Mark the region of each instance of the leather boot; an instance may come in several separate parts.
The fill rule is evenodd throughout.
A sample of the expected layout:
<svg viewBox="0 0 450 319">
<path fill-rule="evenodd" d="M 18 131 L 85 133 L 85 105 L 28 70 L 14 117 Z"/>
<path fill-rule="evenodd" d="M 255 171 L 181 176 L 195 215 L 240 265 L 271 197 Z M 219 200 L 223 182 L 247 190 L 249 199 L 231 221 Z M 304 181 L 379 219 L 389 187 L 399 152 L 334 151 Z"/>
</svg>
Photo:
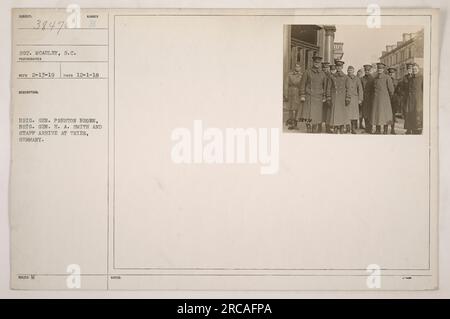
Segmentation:
<svg viewBox="0 0 450 319">
<path fill-rule="evenodd" d="M 391 129 L 391 135 L 395 135 L 396 134 L 395 131 L 395 124 L 392 124 Z"/>
<path fill-rule="evenodd" d="M 351 125 L 351 134 L 356 134 L 357 125 L 358 121 L 356 120 L 352 120 Z"/>
<path fill-rule="evenodd" d="M 370 122 L 367 118 L 364 119 L 365 125 L 365 129 L 366 133 L 371 134 L 372 134 L 372 126 Z"/>
</svg>

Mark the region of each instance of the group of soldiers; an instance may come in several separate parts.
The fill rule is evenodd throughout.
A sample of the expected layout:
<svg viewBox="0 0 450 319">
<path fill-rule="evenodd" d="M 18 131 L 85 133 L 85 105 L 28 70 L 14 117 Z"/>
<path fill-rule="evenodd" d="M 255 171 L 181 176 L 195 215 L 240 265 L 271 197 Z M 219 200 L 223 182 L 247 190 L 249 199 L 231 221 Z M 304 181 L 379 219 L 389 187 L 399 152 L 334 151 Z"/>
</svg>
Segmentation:
<svg viewBox="0 0 450 319">
<path fill-rule="evenodd" d="M 396 113 L 403 115 L 406 134 L 421 134 L 423 126 L 423 78 L 419 71 L 419 66 L 414 63 L 406 63 L 408 73 L 400 81 L 395 78 L 396 68 L 388 68 L 382 63 L 377 63 L 376 72 L 372 72 L 372 65 L 366 64 L 355 76 L 355 69 L 352 65 L 347 67 L 347 74 L 343 73 L 344 61 L 335 60 L 334 66 L 327 62 L 322 62 L 322 57 L 314 55 L 312 67 L 304 72 L 299 64 L 295 65 L 294 71 L 290 72 L 286 80 L 287 94 L 284 98 L 288 101 L 289 118 L 286 123 L 289 130 L 296 129 L 298 122 L 306 122 L 307 133 L 321 133 L 325 123 L 325 132 L 330 133 L 350 133 L 355 134 L 358 127 L 369 134 L 395 134 Z"/>
</svg>

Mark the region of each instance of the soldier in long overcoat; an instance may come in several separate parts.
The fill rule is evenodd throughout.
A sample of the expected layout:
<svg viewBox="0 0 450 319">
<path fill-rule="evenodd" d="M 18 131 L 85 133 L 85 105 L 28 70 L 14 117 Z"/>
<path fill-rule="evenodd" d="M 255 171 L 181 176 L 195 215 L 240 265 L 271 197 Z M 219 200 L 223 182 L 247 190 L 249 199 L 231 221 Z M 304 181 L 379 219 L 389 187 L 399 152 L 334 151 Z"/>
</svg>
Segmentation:
<svg viewBox="0 0 450 319">
<path fill-rule="evenodd" d="M 392 123 L 392 118 L 393 116 L 391 104 L 391 97 L 394 93 L 394 89 L 392 79 L 386 74 L 384 72 L 386 65 L 383 63 L 377 63 L 377 73 L 374 78 L 374 89 L 372 109 L 371 123 L 376 126 L 376 134 L 381 134 L 381 126 L 383 126 L 383 134 L 388 134 L 388 125 Z"/>
<path fill-rule="evenodd" d="M 401 84 L 401 89 L 403 100 L 405 123 L 406 134 L 421 134 L 423 127 L 423 76 L 419 72 L 420 70 L 418 65 L 414 63 L 408 63 L 407 66 L 408 74 L 404 78 Z"/>
<path fill-rule="evenodd" d="M 359 106 L 359 127 L 360 129 L 364 129 L 363 120 L 363 104 L 362 102 Z M 357 75 L 361 82 L 362 85 L 362 79 L 365 73 L 363 69 L 364 68 L 362 68 L 357 71 Z"/>
<path fill-rule="evenodd" d="M 364 75 L 361 79 L 361 82 L 363 90 L 362 115 L 364 121 L 366 133 L 372 133 L 372 125 L 370 121 L 372 111 L 373 97 L 373 85 L 374 79 L 371 73 L 372 65 L 366 64 L 364 67 Z M 360 123 L 360 128 L 362 128 L 362 119 Z"/>
<path fill-rule="evenodd" d="M 316 132 L 320 123 L 321 126 L 323 113 L 323 104 L 326 100 L 326 86 L 327 78 L 325 74 L 321 69 L 321 65 L 322 57 L 314 56 L 313 59 L 313 66 L 304 73 L 301 80 L 300 89 L 300 97 L 302 102 L 304 102 L 301 111 L 300 119 L 307 123 L 307 132 Z"/>
<path fill-rule="evenodd" d="M 300 96 L 300 86 L 302 74 L 301 73 L 301 66 L 298 64 L 296 64 L 294 70 L 288 73 L 285 83 L 287 87 L 287 96 L 286 96 L 288 104 L 289 117 L 287 121 L 286 120 L 286 125 L 288 125 L 288 129 L 294 129 L 297 125 L 296 121 L 297 113 L 301 111 L 300 109 L 301 105 Z"/>
<path fill-rule="evenodd" d="M 350 65 L 347 69 L 347 74 L 350 80 L 349 93 L 351 100 L 348 109 L 348 114 L 351 124 L 351 133 L 356 135 L 356 129 L 358 125 L 358 120 L 360 116 L 359 106 L 363 100 L 363 90 L 361 82 L 359 77 L 354 74 L 354 67 Z"/>
<path fill-rule="evenodd" d="M 396 113 L 399 113 L 400 109 L 400 103 L 401 105 L 400 99 L 401 99 L 399 82 L 396 77 L 396 75 L 397 69 L 392 67 L 391 67 L 389 68 L 388 69 L 388 73 L 392 80 L 392 81 L 394 88 L 394 93 L 391 98 L 391 103 L 393 116 L 391 128 L 391 134 L 395 135 L 395 129 L 396 117 Z"/>
<path fill-rule="evenodd" d="M 344 62 L 342 61 L 336 61 L 335 63 L 337 71 L 335 75 L 331 77 L 330 85 L 328 87 L 327 98 L 331 105 L 331 109 L 329 121 L 329 125 L 333 128 L 335 133 L 343 133 L 346 125 L 350 123 L 348 115 L 348 107 L 350 103 L 351 98 L 349 93 L 350 85 L 350 81 L 348 76 L 342 71 Z"/>
<path fill-rule="evenodd" d="M 331 109 L 331 105 L 332 104 L 327 101 L 326 100 L 323 104 L 323 115 L 322 120 L 325 124 L 326 132 L 331 134 L 331 130 L 329 124 L 328 125 Z M 328 89 L 329 84 L 330 86 L 330 78 L 332 75 L 329 62 L 323 62 L 322 65 L 322 69 L 325 74 L 327 78 L 326 83 L 326 92 Z M 320 127 L 319 130 L 320 132 Z"/>
</svg>

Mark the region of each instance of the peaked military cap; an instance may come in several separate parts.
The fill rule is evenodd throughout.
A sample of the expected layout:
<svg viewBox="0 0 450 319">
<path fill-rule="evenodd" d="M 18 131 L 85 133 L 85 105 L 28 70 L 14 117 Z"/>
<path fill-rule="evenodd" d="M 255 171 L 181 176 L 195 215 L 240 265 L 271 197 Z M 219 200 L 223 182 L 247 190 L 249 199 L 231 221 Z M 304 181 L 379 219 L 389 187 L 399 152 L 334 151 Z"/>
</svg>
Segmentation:
<svg viewBox="0 0 450 319">
<path fill-rule="evenodd" d="M 389 67 L 388 70 L 390 72 L 397 72 L 397 69 L 393 67 Z"/>
<path fill-rule="evenodd" d="M 322 61 L 323 58 L 320 56 L 314 56 L 312 57 L 313 61 Z"/>
</svg>

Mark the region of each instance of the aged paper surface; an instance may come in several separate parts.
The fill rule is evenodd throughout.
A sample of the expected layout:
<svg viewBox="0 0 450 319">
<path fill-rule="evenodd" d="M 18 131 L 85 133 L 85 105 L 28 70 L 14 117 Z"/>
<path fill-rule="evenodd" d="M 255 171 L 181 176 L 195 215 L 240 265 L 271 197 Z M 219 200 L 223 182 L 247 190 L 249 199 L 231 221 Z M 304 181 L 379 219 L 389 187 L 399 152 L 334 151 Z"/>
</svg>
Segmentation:
<svg viewBox="0 0 450 319">
<path fill-rule="evenodd" d="M 418 290 L 437 288 L 437 167 L 437 140 L 438 10 L 385 10 L 373 20 L 365 10 L 191 10 L 65 9 L 16 9 L 12 11 L 13 30 L 12 59 L 12 156 L 10 217 L 11 223 L 12 289 L 153 289 L 210 290 L 363 290 L 367 289 Z M 384 67 L 396 67 L 402 105 L 396 112 L 389 102 L 371 103 L 370 117 L 374 132 L 354 127 L 351 115 L 342 123 L 323 118 L 323 131 L 319 133 L 314 113 L 318 105 L 339 108 L 340 80 L 333 79 L 316 95 L 315 76 L 325 78 L 323 71 L 311 71 L 317 57 L 336 66 L 342 61 L 358 70 L 366 64 L 384 63 Z M 384 98 L 393 99 L 389 75 L 372 74 L 387 90 Z M 359 35 L 360 50 L 355 50 L 351 35 Z M 368 49 L 385 40 L 377 55 Z M 344 94 L 342 107 L 352 107 L 351 99 Z M 417 91 L 421 90 L 423 109 L 418 110 Z M 294 109 L 297 113 L 295 127 L 288 120 Z M 393 124 L 397 135 L 382 133 Z M 374 84 L 373 96 L 383 96 Z M 378 37 L 364 36 L 379 29 Z M 413 86 L 419 76 L 424 86 Z M 389 103 L 390 118 L 383 113 Z M 299 84 L 299 93 L 289 90 Z"/>
</svg>

